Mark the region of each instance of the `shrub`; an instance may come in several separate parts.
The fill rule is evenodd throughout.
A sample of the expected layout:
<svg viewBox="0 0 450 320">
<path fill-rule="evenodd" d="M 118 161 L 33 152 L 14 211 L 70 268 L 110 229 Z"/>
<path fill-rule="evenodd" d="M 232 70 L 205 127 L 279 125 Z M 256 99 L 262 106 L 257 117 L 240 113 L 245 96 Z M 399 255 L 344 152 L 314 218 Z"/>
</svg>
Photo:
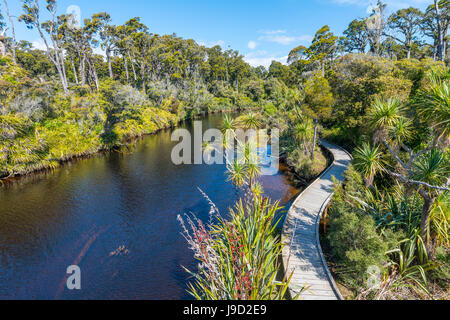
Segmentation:
<svg viewBox="0 0 450 320">
<path fill-rule="evenodd" d="M 359 289 L 366 279 L 366 272 L 370 266 L 377 266 L 381 271 L 386 260 L 385 253 L 389 250 L 388 246 L 377 232 L 374 220 L 371 216 L 363 215 L 348 207 L 342 202 L 335 201 L 330 210 L 329 232 L 328 239 L 333 254 L 339 266 L 344 269 L 340 276 L 350 285 Z"/>
<path fill-rule="evenodd" d="M 310 181 L 315 178 L 325 169 L 327 165 L 327 161 L 325 157 L 319 148 L 317 147 L 316 158 L 313 162 L 309 154 L 305 154 L 304 149 L 297 147 L 289 152 L 287 156 L 287 164 L 294 169 L 294 171 L 306 181 Z"/>
<path fill-rule="evenodd" d="M 289 280 L 277 281 L 276 277 L 280 266 L 278 258 L 282 250 L 282 245 L 276 230 L 277 223 L 273 221 L 279 209 L 278 203 L 272 204 L 267 200 L 256 198 L 252 206 L 245 205 L 241 201 L 237 203 L 234 209 L 230 210 L 230 220 L 228 221 L 222 218 L 213 204 L 211 214 L 218 214 L 218 220 L 217 224 L 207 226 L 196 218 L 187 218 L 187 224 L 179 215 L 178 219 L 183 227 L 185 237 L 199 262 L 197 273 L 186 270 L 193 276 L 194 280 L 189 286 L 191 295 L 199 300 L 282 300 L 286 298 Z"/>
<path fill-rule="evenodd" d="M 277 109 L 274 105 L 273 103 L 267 103 L 264 107 L 264 111 L 267 115 L 272 116 L 273 116 L 277 113 Z"/>
</svg>

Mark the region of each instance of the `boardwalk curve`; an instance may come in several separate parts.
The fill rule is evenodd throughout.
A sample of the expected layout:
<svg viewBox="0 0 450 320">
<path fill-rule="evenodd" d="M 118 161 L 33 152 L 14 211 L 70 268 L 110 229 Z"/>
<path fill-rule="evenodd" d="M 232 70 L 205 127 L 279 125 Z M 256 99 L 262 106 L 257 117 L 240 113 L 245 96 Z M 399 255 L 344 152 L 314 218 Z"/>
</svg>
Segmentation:
<svg viewBox="0 0 450 320">
<path fill-rule="evenodd" d="M 351 155 L 343 149 L 322 139 L 319 143 L 325 148 L 330 151 L 334 159 L 333 163 L 320 177 L 301 193 L 292 205 L 288 213 L 283 229 L 283 237 L 285 245 L 283 252 L 283 260 L 286 274 L 293 275 L 290 286 L 291 296 L 296 296 L 304 287 L 305 289 L 301 294 L 299 299 L 308 300 L 342 300 L 342 297 L 327 266 L 319 241 L 319 226 L 322 215 L 333 194 L 332 176 L 341 181 L 352 159 Z"/>
</svg>

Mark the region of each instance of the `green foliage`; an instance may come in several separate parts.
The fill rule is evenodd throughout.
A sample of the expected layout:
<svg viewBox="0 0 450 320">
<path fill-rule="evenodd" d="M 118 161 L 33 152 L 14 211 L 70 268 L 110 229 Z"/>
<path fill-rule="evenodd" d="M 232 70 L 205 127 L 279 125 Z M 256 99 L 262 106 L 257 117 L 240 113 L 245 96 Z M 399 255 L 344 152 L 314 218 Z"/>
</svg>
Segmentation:
<svg viewBox="0 0 450 320">
<path fill-rule="evenodd" d="M 359 298 L 390 299 L 401 299 L 408 295 L 415 295 L 419 297 L 429 297 L 434 294 L 430 291 L 429 279 L 440 280 L 446 269 L 438 260 L 433 260 L 429 253 L 426 243 L 420 234 L 420 229 L 423 199 L 400 184 L 393 185 L 380 190 L 375 185 L 366 189 L 361 175 L 351 165 L 345 174 L 345 180 L 343 184 L 337 184 L 330 212 L 330 224 L 328 237 L 338 268 L 339 277 L 357 293 Z M 354 250 L 349 243 L 342 245 L 339 236 L 346 237 L 340 234 L 353 226 L 357 227 L 358 223 L 352 224 L 352 221 L 358 221 L 365 218 L 370 218 L 374 224 L 377 238 L 381 239 L 387 249 L 382 259 L 384 273 L 380 288 L 367 288 L 361 281 L 361 276 L 353 273 L 347 269 L 353 269 L 354 262 L 349 259 L 354 257 L 358 260 L 358 252 L 347 256 L 346 250 Z M 432 233 L 435 233 L 436 244 L 448 246 L 448 226 L 449 220 L 446 208 L 448 195 L 443 192 L 433 207 L 432 219 L 430 219 Z M 346 213 L 345 217 L 337 225 L 333 217 L 340 217 L 340 213 Z M 354 234 L 348 234 L 349 242 L 359 238 Z M 373 239 L 363 241 L 370 243 Z M 445 289 L 445 283 L 440 283 Z"/>
<path fill-rule="evenodd" d="M 236 119 L 237 124 L 245 129 L 251 129 L 256 130 L 261 128 L 262 124 L 260 117 L 260 115 L 252 112 L 244 114 Z"/>
<path fill-rule="evenodd" d="M 430 262 L 424 240 L 420 236 L 420 231 L 416 230 L 410 237 L 399 242 L 399 247 L 386 253 L 395 255 L 393 263 L 396 266 L 399 277 L 394 285 L 395 286 L 408 284 L 408 282 L 413 282 L 426 291 L 427 283 L 426 271 L 430 270 L 432 267 L 431 260 Z"/>
<path fill-rule="evenodd" d="M 400 100 L 396 98 L 390 99 L 383 101 L 377 97 L 372 105 L 368 113 L 369 118 L 372 126 L 377 129 L 382 129 L 391 128 L 395 126 L 401 118 L 402 114 L 403 108 L 402 104 Z"/>
<path fill-rule="evenodd" d="M 387 244 L 382 238 L 377 231 L 374 220 L 371 216 L 362 214 L 357 212 L 343 202 L 339 201 L 335 201 L 331 207 L 329 215 L 330 219 L 328 240 L 331 246 L 335 257 L 342 269 L 342 276 L 349 284 L 357 288 L 363 287 L 366 280 L 368 267 L 375 266 L 383 270 L 386 259 L 385 253 L 389 249 Z"/>
<path fill-rule="evenodd" d="M 329 26 L 325 25 L 317 31 L 309 48 L 302 46 L 298 46 L 291 51 L 288 58 L 288 62 L 296 66 L 301 65 L 300 69 L 305 69 L 311 71 L 321 71 L 322 75 L 325 73 L 325 67 L 328 66 L 333 59 L 336 53 L 336 45 L 338 38 L 330 30 Z"/>
<path fill-rule="evenodd" d="M 448 68 L 445 72 L 440 73 L 433 70 L 429 73 L 430 84 L 422 90 L 419 93 L 415 99 L 415 106 L 417 107 L 419 115 L 425 119 L 438 133 L 438 134 L 446 137 L 450 136 L 450 76 L 449 78 L 450 71 Z"/>
<path fill-rule="evenodd" d="M 384 166 L 381 152 L 378 146 L 372 146 L 366 143 L 360 147 L 355 150 L 354 163 L 354 167 L 360 172 L 361 172 L 366 180 L 366 186 L 371 186 L 373 182 L 375 175 L 383 170 Z"/>
<path fill-rule="evenodd" d="M 430 221 L 432 226 L 431 229 L 435 232 L 436 236 L 436 242 L 438 246 L 450 247 L 450 197 L 448 192 L 440 195 L 436 201 L 433 207 L 431 212 Z"/>
<path fill-rule="evenodd" d="M 344 38 L 340 40 L 342 45 L 347 52 L 353 52 L 355 51 L 361 53 L 365 53 L 367 45 L 369 44 L 369 38 L 367 22 L 366 20 L 359 20 L 355 19 L 350 23 L 348 27 L 344 32 Z"/>
<path fill-rule="evenodd" d="M 287 298 L 287 292 L 290 279 L 277 280 L 277 276 L 280 264 L 278 259 L 283 247 L 277 234 L 275 220 L 276 214 L 280 209 L 277 203 L 273 204 L 266 200 L 257 197 L 251 207 L 240 202 L 230 211 L 230 221 L 219 217 L 218 223 L 205 227 L 201 221 L 188 219 L 188 225 L 192 228 L 193 236 L 187 229 L 183 220 L 179 217 L 183 227 L 185 237 L 196 253 L 196 257 L 200 262 L 198 270 L 190 273 L 194 279 L 189 285 L 191 295 L 199 300 L 283 300 Z"/>
<path fill-rule="evenodd" d="M 293 71 L 287 66 L 277 61 L 273 61 L 269 68 L 269 78 L 275 78 L 281 81 L 286 85 L 290 87 L 294 85 L 295 85 L 295 79 Z"/>
<path fill-rule="evenodd" d="M 278 110 L 277 109 L 273 103 L 267 103 L 264 107 L 264 111 L 267 116 L 275 116 Z"/>
<path fill-rule="evenodd" d="M 305 103 L 304 108 L 312 110 L 312 111 L 321 122 L 329 121 L 332 113 L 332 107 L 334 103 L 334 99 L 333 94 L 330 87 L 327 79 L 323 77 L 320 73 L 316 72 L 313 76 L 306 81 L 304 85 L 304 92 L 305 96 L 304 103 Z"/>
<path fill-rule="evenodd" d="M 333 67 L 333 72 L 330 79 L 330 83 L 336 100 L 336 106 L 334 113 L 337 122 L 344 123 L 350 127 L 357 126 L 361 126 L 363 122 L 363 118 L 372 102 L 377 98 L 386 98 L 397 97 L 403 100 L 409 97 L 412 86 L 412 82 L 396 73 L 394 62 L 386 59 L 358 54 L 350 54 L 339 58 Z"/>
<path fill-rule="evenodd" d="M 440 149 L 434 149 L 420 157 L 414 165 L 412 177 L 419 181 L 423 181 L 428 183 L 432 185 L 444 185 L 447 181 L 450 174 L 450 163 L 448 157 Z"/>
<path fill-rule="evenodd" d="M 317 155 L 315 160 L 312 160 L 310 155 L 305 153 L 302 148 L 298 147 L 288 153 L 286 158 L 287 163 L 300 177 L 306 181 L 311 181 L 319 175 L 327 166 L 327 161 L 325 157 L 321 152 L 320 148 L 317 148 Z"/>
</svg>

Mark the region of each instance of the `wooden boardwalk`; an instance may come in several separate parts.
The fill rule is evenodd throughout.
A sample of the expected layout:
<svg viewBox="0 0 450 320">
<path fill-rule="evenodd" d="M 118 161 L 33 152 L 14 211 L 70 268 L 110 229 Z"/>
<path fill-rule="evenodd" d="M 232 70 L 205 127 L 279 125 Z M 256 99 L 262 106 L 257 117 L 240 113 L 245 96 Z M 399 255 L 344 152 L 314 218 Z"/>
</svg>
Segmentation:
<svg viewBox="0 0 450 320">
<path fill-rule="evenodd" d="M 343 299 L 331 275 L 323 255 L 319 239 L 319 225 L 322 214 L 332 195 L 333 189 L 332 177 L 342 181 L 343 175 L 351 161 L 351 157 L 344 149 L 322 140 L 320 144 L 333 154 L 334 160 L 333 164 L 312 184 L 297 198 L 289 210 L 283 230 L 283 240 L 286 245 L 283 251 L 283 261 L 287 275 L 294 274 L 290 286 L 291 296 L 295 296 L 304 288 L 299 298 L 305 300 L 332 300 Z"/>
</svg>

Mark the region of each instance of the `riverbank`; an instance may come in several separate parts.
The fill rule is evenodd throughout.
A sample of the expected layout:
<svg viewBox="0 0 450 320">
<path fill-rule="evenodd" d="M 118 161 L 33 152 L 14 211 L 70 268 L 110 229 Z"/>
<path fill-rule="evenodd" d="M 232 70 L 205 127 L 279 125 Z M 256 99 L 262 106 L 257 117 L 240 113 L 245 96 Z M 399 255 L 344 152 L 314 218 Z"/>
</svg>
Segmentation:
<svg viewBox="0 0 450 320">
<path fill-rule="evenodd" d="M 157 121 L 154 122 L 154 126 L 146 126 L 152 130 L 145 130 L 145 127 L 138 132 L 132 128 L 128 127 L 124 124 L 119 124 L 123 130 L 120 135 L 121 143 L 109 146 L 100 144 L 102 134 L 98 132 L 98 140 L 91 139 L 92 145 L 85 145 L 85 150 L 79 152 L 71 151 L 68 144 L 65 154 L 58 158 L 43 159 L 34 163 L 28 167 L 17 173 L 8 175 L 0 176 L 0 182 L 11 182 L 31 174 L 46 172 L 50 171 L 65 164 L 88 158 L 100 154 L 123 148 L 129 146 L 139 139 L 149 135 L 153 135 L 165 130 L 176 128 L 186 121 L 193 120 L 209 115 L 239 112 L 243 109 L 237 107 L 231 110 L 225 110 L 221 111 L 215 110 L 207 112 L 203 112 L 189 117 L 180 118 L 179 116 L 162 111 Z M 46 125 L 35 129 L 35 135 L 42 137 L 50 135 L 57 136 L 57 134 L 39 132 L 39 131 L 48 129 Z M 53 140 L 53 144 L 63 144 L 63 142 Z"/>
</svg>

